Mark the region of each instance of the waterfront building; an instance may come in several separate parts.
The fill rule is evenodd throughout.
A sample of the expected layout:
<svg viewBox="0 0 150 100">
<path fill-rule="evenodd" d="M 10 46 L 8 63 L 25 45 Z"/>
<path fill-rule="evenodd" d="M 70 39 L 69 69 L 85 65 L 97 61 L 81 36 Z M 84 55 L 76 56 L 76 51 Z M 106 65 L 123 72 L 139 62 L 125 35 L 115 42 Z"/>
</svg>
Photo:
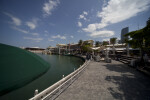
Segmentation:
<svg viewBox="0 0 150 100">
<path fill-rule="evenodd" d="M 24 49 L 34 53 L 42 53 L 45 49 L 44 48 L 34 47 L 28 47 L 24 48 Z"/>
<path fill-rule="evenodd" d="M 73 54 L 77 53 L 79 51 L 80 47 L 76 42 L 76 44 L 72 43 L 73 44 L 67 44 L 67 48 L 70 53 Z"/>
<path fill-rule="evenodd" d="M 125 40 L 129 38 L 124 36 L 126 33 L 129 33 L 129 27 L 125 27 L 127 28 L 123 28 L 121 31 L 121 43 L 125 43 Z"/>
<path fill-rule="evenodd" d="M 58 54 L 65 54 L 67 50 L 67 44 L 58 44 L 56 45 L 58 50 Z"/>
<path fill-rule="evenodd" d="M 48 47 L 47 50 L 48 54 L 57 54 L 58 52 L 58 48 L 56 47 Z"/>
<path fill-rule="evenodd" d="M 85 44 L 89 44 L 87 45 L 93 46 L 94 41 L 92 40 L 86 40 L 82 42 Z"/>
<path fill-rule="evenodd" d="M 117 44 L 121 44 L 121 40 L 117 39 L 116 42 L 117 40 Z"/>
</svg>

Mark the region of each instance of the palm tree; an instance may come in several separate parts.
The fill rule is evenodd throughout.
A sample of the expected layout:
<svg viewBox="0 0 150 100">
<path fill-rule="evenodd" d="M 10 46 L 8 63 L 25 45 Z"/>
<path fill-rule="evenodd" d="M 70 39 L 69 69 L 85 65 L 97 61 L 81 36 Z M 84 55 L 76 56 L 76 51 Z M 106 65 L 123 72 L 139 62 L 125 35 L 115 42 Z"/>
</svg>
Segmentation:
<svg viewBox="0 0 150 100">
<path fill-rule="evenodd" d="M 103 41 L 102 45 L 105 46 L 105 45 L 109 45 L 110 44 L 106 41 Z"/>
<path fill-rule="evenodd" d="M 95 44 L 96 47 L 99 47 L 100 46 L 100 42 L 98 41 L 96 41 Z"/>
<path fill-rule="evenodd" d="M 113 37 L 115 38 L 110 38 L 110 43 L 113 44 L 113 55 L 115 55 L 115 49 L 114 44 L 116 43 L 116 39 L 118 38 Z"/>
<path fill-rule="evenodd" d="M 80 52 L 81 54 L 81 49 L 83 44 L 83 40 L 79 40 L 78 45 L 80 48 Z"/>
</svg>

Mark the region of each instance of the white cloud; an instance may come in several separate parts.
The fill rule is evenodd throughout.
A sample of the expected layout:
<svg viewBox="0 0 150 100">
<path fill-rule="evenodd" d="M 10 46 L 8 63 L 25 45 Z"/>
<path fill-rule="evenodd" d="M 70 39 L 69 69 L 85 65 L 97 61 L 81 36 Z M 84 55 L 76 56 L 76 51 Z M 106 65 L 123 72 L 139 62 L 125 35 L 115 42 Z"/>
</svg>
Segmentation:
<svg viewBox="0 0 150 100">
<path fill-rule="evenodd" d="M 37 36 L 40 34 L 38 33 L 31 33 L 32 35 Z"/>
<path fill-rule="evenodd" d="M 99 24 L 103 23 L 101 24 L 107 24 L 106 26 L 110 24 L 117 23 L 128 19 L 135 16 L 140 12 L 147 10 L 150 7 L 148 7 L 150 3 L 150 0 L 110 0 L 107 5 L 107 6 L 104 7 L 103 5 L 102 12 L 98 12 L 97 16 L 101 18 L 101 23 Z"/>
<path fill-rule="evenodd" d="M 43 38 L 36 38 L 28 37 L 24 37 L 24 39 L 31 40 L 37 42 L 39 42 L 43 40 Z"/>
<path fill-rule="evenodd" d="M 79 20 L 78 25 L 80 27 L 82 27 L 82 24 Z"/>
<path fill-rule="evenodd" d="M 104 23 L 99 23 L 101 24 L 97 23 L 93 23 L 95 24 L 89 24 L 87 28 L 83 28 L 82 30 L 86 32 L 91 32 L 96 31 L 96 30 L 104 27 L 108 25 Z"/>
<path fill-rule="evenodd" d="M 114 31 L 105 30 L 101 31 L 95 31 L 88 35 L 94 38 L 101 37 L 109 37 L 114 35 Z"/>
<path fill-rule="evenodd" d="M 13 22 L 12 23 L 17 26 L 20 26 L 21 24 L 21 20 L 19 18 L 15 17 L 12 15 L 6 12 L 3 13 L 8 16 L 12 19 Z"/>
<path fill-rule="evenodd" d="M 55 40 L 49 39 L 47 40 L 51 42 Z"/>
<path fill-rule="evenodd" d="M 60 2 L 58 1 L 60 0 L 49 0 L 48 2 L 44 3 L 43 9 L 44 13 L 44 16 L 47 16 L 52 14 L 53 9 L 57 7 Z"/>
<path fill-rule="evenodd" d="M 85 15 L 87 15 L 89 14 L 85 11 L 83 11 L 84 16 Z"/>
<path fill-rule="evenodd" d="M 12 27 L 13 29 L 23 33 L 28 34 L 29 32 L 25 30 L 15 27 Z"/>
<path fill-rule="evenodd" d="M 37 25 L 38 19 L 37 18 L 33 18 L 32 21 L 30 21 L 26 22 L 26 25 L 31 29 L 35 29 L 36 28 L 38 24 Z"/>
<path fill-rule="evenodd" d="M 97 15 L 100 19 L 101 17 L 101 22 L 99 23 L 95 23 L 89 24 L 86 28 L 82 28 L 82 30 L 86 32 L 90 32 L 90 36 L 93 37 L 100 36 L 105 37 L 103 36 L 108 37 L 114 34 L 112 31 L 107 31 L 107 34 L 108 35 L 104 34 L 106 31 L 102 31 L 98 30 L 101 29 L 111 24 L 118 23 L 122 21 L 126 20 L 137 15 L 140 12 L 147 10 L 149 8 L 150 0 L 129 0 L 131 1 L 127 0 L 110 0 L 107 4 L 105 0 L 104 1 L 104 5 L 102 7 L 102 11 L 97 13 Z"/>
<path fill-rule="evenodd" d="M 102 39 L 102 41 L 110 41 L 110 39 L 108 38 L 104 38 L 106 39 Z"/>
<path fill-rule="evenodd" d="M 86 32 L 92 32 L 96 30 L 97 26 L 97 24 L 89 24 L 87 28 L 83 28 L 82 30 Z"/>
<path fill-rule="evenodd" d="M 36 27 L 36 25 L 34 23 L 30 22 L 26 22 L 26 25 L 31 29 L 35 29 Z"/>
<path fill-rule="evenodd" d="M 79 15 L 79 19 L 83 19 L 86 20 L 85 16 L 83 15 Z"/>
<path fill-rule="evenodd" d="M 62 39 L 66 39 L 66 37 L 65 36 L 55 35 L 57 36 L 52 36 L 52 38 L 55 38 L 53 39 L 57 38 Z"/>
<path fill-rule="evenodd" d="M 74 36 L 69 36 L 72 38 L 74 38 Z"/>
<path fill-rule="evenodd" d="M 48 33 L 48 31 L 46 30 L 43 32 Z"/>
<path fill-rule="evenodd" d="M 39 33 L 30 33 L 29 31 L 21 29 L 16 27 L 12 27 L 12 29 L 16 30 L 23 33 L 28 34 L 35 36 L 39 36 Z"/>
<path fill-rule="evenodd" d="M 82 19 L 87 20 L 85 16 L 89 14 L 85 11 L 83 11 L 83 12 L 80 16 L 79 14 L 79 19 Z"/>
</svg>

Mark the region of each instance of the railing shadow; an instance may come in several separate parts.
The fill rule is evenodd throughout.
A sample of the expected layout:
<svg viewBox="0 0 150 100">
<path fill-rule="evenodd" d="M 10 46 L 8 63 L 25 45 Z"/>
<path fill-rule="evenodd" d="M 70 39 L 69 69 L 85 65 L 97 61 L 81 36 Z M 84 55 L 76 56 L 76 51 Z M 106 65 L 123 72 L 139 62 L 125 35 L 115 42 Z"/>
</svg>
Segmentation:
<svg viewBox="0 0 150 100">
<path fill-rule="evenodd" d="M 115 99 L 124 100 L 150 100 L 150 79 L 149 77 L 142 74 L 134 69 L 127 66 L 123 64 L 107 64 L 105 65 L 108 70 L 113 72 L 116 73 L 122 73 L 120 74 L 115 74 L 110 76 L 106 76 L 105 80 L 112 83 L 113 84 L 115 85 L 113 85 L 108 87 L 107 89 Z"/>
</svg>

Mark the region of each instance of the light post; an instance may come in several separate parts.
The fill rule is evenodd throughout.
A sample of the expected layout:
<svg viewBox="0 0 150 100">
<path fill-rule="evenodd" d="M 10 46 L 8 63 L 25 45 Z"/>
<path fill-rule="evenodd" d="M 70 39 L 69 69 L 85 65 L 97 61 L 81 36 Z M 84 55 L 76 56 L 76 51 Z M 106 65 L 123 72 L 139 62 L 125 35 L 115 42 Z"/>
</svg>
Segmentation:
<svg viewBox="0 0 150 100">
<path fill-rule="evenodd" d="M 129 56 L 129 44 L 127 42 L 127 56 Z"/>
</svg>

